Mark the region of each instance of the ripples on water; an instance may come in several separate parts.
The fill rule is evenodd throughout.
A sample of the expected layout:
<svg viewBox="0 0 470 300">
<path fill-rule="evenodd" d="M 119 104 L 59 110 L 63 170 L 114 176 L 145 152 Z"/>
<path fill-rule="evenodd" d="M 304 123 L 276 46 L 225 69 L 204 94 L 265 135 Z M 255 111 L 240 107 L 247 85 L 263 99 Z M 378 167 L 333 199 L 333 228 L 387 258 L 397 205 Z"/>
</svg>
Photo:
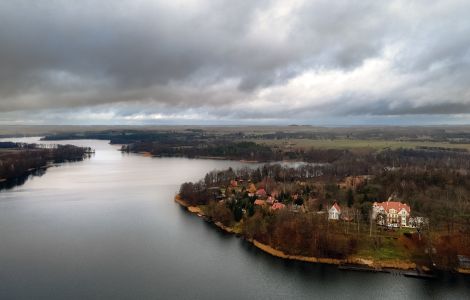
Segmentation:
<svg viewBox="0 0 470 300">
<path fill-rule="evenodd" d="M 110 145 L 103 141 L 82 141 L 65 141 L 80 146 L 90 146 L 96 149 L 96 155 L 82 162 L 68 163 L 47 170 L 44 176 L 31 178 L 23 185 L 0 193 L 0 298 L 57 299 L 84 298 L 173 299 L 299 299 L 303 298 L 356 299 L 424 299 L 428 298 L 465 299 L 470 298 L 470 281 L 468 277 L 458 276 L 432 280 L 415 279 L 391 275 L 339 271 L 333 266 L 309 264 L 278 259 L 261 252 L 248 243 L 219 231 L 209 224 L 190 214 L 172 201 L 181 182 L 199 180 L 210 170 L 244 166 L 240 162 L 176 158 L 152 158 L 118 152 L 119 146 Z M 34 142 L 36 138 L 26 138 L 21 141 Z"/>
</svg>

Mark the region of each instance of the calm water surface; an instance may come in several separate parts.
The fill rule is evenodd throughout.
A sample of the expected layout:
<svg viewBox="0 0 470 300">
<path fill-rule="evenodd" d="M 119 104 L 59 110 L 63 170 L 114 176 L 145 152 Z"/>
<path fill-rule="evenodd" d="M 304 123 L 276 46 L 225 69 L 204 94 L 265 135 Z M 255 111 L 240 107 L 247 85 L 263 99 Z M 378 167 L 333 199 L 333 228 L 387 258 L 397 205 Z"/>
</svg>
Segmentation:
<svg viewBox="0 0 470 300">
<path fill-rule="evenodd" d="M 284 261 L 265 254 L 239 239 L 222 233 L 174 203 L 173 198 L 181 182 L 199 180 L 209 170 L 243 166 L 239 162 L 175 158 L 149 158 L 132 154 L 122 154 L 113 146 L 104 141 L 66 141 L 73 144 L 90 146 L 96 149 L 96 153 L 91 159 L 76 163 L 68 163 L 49 169 L 42 177 L 32 177 L 23 185 L 0 193 L 0 299 L 79 299 L 90 298 L 133 299 L 303 299 L 470 299 L 470 278 L 461 276 L 430 280 L 415 279 L 386 274 L 375 274 L 339 271 L 335 267 Z M 38 139 L 28 138 L 22 140 L 30 142 Z"/>
</svg>

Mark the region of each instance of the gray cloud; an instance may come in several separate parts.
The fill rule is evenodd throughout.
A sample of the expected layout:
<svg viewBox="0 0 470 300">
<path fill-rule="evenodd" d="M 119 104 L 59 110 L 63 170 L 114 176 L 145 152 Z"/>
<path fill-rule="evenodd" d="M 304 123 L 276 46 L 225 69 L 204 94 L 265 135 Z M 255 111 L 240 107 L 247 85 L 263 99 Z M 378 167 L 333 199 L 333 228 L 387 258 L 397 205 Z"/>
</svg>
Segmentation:
<svg viewBox="0 0 470 300">
<path fill-rule="evenodd" d="M 63 115 L 69 118 L 76 112 L 97 111 L 96 122 L 115 120 L 151 121 L 159 116 L 194 121 L 190 116 L 195 115 L 216 120 L 262 119 L 273 120 L 302 116 L 305 120 L 326 114 L 332 117 L 365 115 L 452 114 L 469 113 L 470 93 L 468 82 L 470 75 L 470 22 L 466 15 L 470 8 L 468 1 L 385 1 L 257 1 L 147 1 L 143 0 L 101 1 L 18 0 L 0 2 L 0 118 L 6 121 L 19 119 L 18 115 L 55 115 L 50 120 L 56 121 Z M 383 68 L 375 69 L 371 61 L 377 61 Z"/>
</svg>

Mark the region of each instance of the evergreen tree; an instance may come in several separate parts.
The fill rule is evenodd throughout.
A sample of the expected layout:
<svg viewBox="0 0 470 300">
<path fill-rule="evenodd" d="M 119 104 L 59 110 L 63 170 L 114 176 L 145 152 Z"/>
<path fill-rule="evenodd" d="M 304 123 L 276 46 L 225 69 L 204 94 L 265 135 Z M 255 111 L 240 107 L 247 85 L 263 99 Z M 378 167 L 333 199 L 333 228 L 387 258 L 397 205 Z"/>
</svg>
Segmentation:
<svg viewBox="0 0 470 300">
<path fill-rule="evenodd" d="M 349 189 L 347 195 L 347 204 L 348 208 L 351 208 L 353 206 L 354 202 L 354 197 L 352 189 Z"/>
</svg>

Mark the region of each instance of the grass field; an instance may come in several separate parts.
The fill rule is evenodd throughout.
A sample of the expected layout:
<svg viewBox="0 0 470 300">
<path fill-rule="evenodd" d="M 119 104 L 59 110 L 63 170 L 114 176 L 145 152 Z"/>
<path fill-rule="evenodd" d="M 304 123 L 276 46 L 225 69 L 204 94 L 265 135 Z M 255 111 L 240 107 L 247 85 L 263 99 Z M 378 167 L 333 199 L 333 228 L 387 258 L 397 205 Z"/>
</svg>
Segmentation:
<svg viewBox="0 0 470 300">
<path fill-rule="evenodd" d="M 338 149 L 372 149 L 379 150 L 389 148 L 393 149 L 400 148 L 415 148 L 420 146 L 454 148 L 470 150 L 470 144 L 453 144 L 445 142 L 411 141 L 372 140 L 364 140 L 342 139 L 332 139 L 330 140 L 326 139 L 322 140 L 304 139 L 269 140 L 259 139 L 255 139 L 254 142 L 271 146 L 299 148 L 311 148 Z"/>
<path fill-rule="evenodd" d="M 366 238 L 359 242 L 358 252 L 357 255 L 361 257 L 369 257 L 375 260 L 380 260 L 411 259 L 411 253 L 400 244 L 397 240 L 390 238 L 383 238 L 379 247 L 375 247 L 371 244 L 371 240 Z"/>
</svg>

